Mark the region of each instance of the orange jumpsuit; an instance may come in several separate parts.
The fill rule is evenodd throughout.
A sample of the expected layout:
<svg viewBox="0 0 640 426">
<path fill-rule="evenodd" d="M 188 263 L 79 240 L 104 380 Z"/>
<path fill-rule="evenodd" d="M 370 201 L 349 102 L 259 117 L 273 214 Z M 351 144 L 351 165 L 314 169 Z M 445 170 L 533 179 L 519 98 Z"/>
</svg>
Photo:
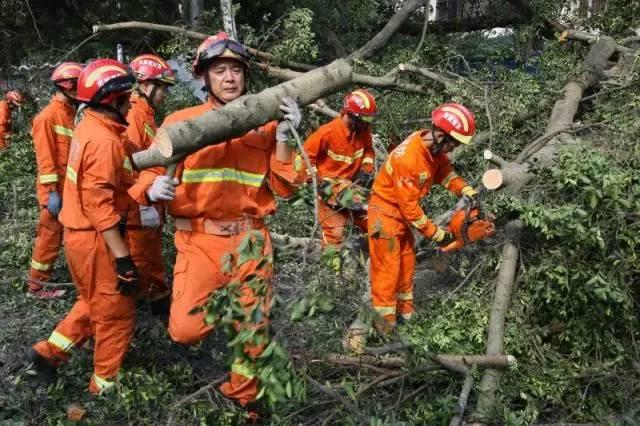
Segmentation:
<svg viewBox="0 0 640 426">
<path fill-rule="evenodd" d="M 169 295 L 169 290 L 164 278 L 164 264 L 162 256 L 162 228 L 151 229 L 142 227 L 137 203 L 133 202 L 131 206 L 131 212 L 128 216 L 127 229 L 127 238 L 130 250 L 130 254 L 140 273 L 140 296 L 152 300 L 157 300 Z M 130 144 L 129 152 L 132 153 L 147 149 L 151 144 L 157 129 L 154 116 L 154 110 L 144 97 L 134 93 L 131 97 L 131 108 L 127 116 L 128 127 L 127 134 Z M 160 212 L 160 216 L 163 216 L 162 205 L 155 206 Z"/>
<path fill-rule="evenodd" d="M 67 360 L 72 349 L 81 345 L 90 336 L 94 336 L 94 371 L 88 389 L 93 393 L 98 393 L 112 386 L 117 375 L 134 332 L 135 320 L 135 298 L 121 295 L 117 288 L 117 276 L 114 257 L 102 236 L 102 232 L 120 223 L 131 200 L 126 191 L 133 182 L 131 163 L 126 151 L 125 127 L 97 111 L 87 109 L 83 118 L 75 130 L 71 145 L 65 185 L 65 202 L 60 215 L 60 220 L 64 226 L 64 243 L 68 266 L 78 291 L 78 299 L 68 314 L 58 325 L 47 341 L 39 341 L 33 348 L 55 366 Z"/>
<path fill-rule="evenodd" d="M 371 294 L 373 307 L 393 327 L 396 322 L 396 314 L 400 315 L 405 319 L 410 319 L 414 311 L 413 300 L 413 279 L 415 268 L 415 257 L 413 228 L 429 239 L 433 236 L 438 228 L 426 215 L 420 205 L 420 200 L 428 194 L 433 184 L 440 184 L 458 197 L 472 189 L 464 180 L 456 174 L 444 152 L 434 157 L 425 146 L 423 140 L 430 132 L 426 130 L 420 130 L 412 134 L 390 154 L 387 161 L 376 177 L 372 190 L 372 196 L 369 203 L 368 222 L 370 258 Z"/>
<path fill-rule="evenodd" d="M 374 152 L 372 145 L 372 137 L 370 129 L 359 133 L 351 132 L 344 124 L 340 116 L 320 127 L 303 144 L 311 163 L 316 169 L 319 182 L 326 181 L 332 184 L 335 193 L 346 186 L 350 186 L 360 170 L 373 173 Z M 323 236 L 323 245 L 340 246 L 343 241 L 345 229 L 352 215 L 356 225 L 366 232 L 366 213 L 353 213 L 344 209 L 340 210 L 338 206 L 329 204 L 320 198 L 318 206 L 319 210 L 318 214 Z"/>
<path fill-rule="evenodd" d="M 224 254 L 235 254 L 239 243 L 252 231 L 261 232 L 265 239 L 263 255 L 270 256 L 272 252 L 270 235 L 262 220 L 276 209 L 273 191 L 284 197 L 292 195 L 293 188 L 300 184 L 303 177 L 294 170 L 293 163 L 282 163 L 275 158 L 275 143 L 276 122 L 271 122 L 240 137 L 219 145 L 208 147 L 188 156 L 177 168 L 176 175 L 180 180 L 175 199 L 168 205 L 169 213 L 176 218 L 175 244 L 177 249 L 169 323 L 169 334 L 174 341 L 188 344 L 200 341 L 212 331 L 212 327 L 204 323 L 204 313 L 190 314 L 193 309 L 204 304 L 212 292 L 256 274 L 266 280 L 269 286 L 272 273 L 271 264 L 259 266 L 257 261 L 250 261 L 226 274 L 221 264 Z M 251 367 L 238 358 L 232 363 L 230 381 L 221 386 L 222 393 L 244 405 L 256 399 L 259 385 Z M 163 168 L 143 170 L 138 181 L 128 192 L 140 204 L 149 204 L 146 193 L 156 177 L 164 173 Z M 163 126 L 179 121 L 194 118 L 216 107 L 211 100 L 204 104 L 178 111 L 167 117 Z M 256 297 L 250 287 L 244 283 L 242 290 L 246 296 L 241 302 L 248 307 L 269 305 L 263 297 Z M 247 345 L 244 352 L 253 359 L 262 352 L 264 345 L 253 346 Z M 260 327 L 261 333 L 268 332 L 262 324 L 243 324 L 250 328 Z"/>
<path fill-rule="evenodd" d="M 69 147 L 73 133 L 75 110 L 71 105 L 55 98 L 34 118 L 32 126 L 32 134 L 36 157 L 38 172 L 36 184 L 38 200 L 40 207 L 40 216 L 35 243 L 33 249 L 29 278 L 46 282 L 49 278 L 62 243 L 62 226 L 58 220 L 50 214 L 46 207 L 48 203 L 50 192 L 57 191 L 62 197 L 66 172 Z M 41 289 L 40 285 L 30 282 L 29 287 L 33 292 Z"/>
<path fill-rule="evenodd" d="M 8 105 L 7 101 L 0 101 L 0 151 L 8 147 L 7 138 L 11 130 L 11 112 Z"/>
</svg>

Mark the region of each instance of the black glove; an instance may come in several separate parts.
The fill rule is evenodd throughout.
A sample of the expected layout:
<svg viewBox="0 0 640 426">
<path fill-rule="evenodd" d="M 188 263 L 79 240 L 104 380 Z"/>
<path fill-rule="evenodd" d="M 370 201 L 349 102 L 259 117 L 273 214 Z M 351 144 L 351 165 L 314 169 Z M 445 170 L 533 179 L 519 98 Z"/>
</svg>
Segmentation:
<svg viewBox="0 0 640 426">
<path fill-rule="evenodd" d="M 354 184 L 365 187 L 367 186 L 371 178 L 371 173 L 366 172 L 364 171 L 359 171 L 354 180 Z"/>
<path fill-rule="evenodd" d="M 120 293 L 125 296 L 130 296 L 137 290 L 139 282 L 139 273 L 130 255 L 127 256 L 116 258 L 116 268 L 118 281 L 117 288 Z"/>
</svg>

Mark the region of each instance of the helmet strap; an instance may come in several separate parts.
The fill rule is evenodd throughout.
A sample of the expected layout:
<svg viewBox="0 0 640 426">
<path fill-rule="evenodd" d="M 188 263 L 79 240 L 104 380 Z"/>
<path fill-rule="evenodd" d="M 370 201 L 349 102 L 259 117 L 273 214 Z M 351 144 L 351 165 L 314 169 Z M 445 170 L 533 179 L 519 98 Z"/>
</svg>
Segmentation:
<svg viewBox="0 0 640 426">
<path fill-rule="evenodd" d="M 145 98 L 150 106 L 151 106 L 155 111 L 157 107 L 153 101 L 156 91 L 158 90 L 158 86 L 156 82 L 154 81 L 149 81 L 152 85 L 152 89 L 149 95 L 146 95 L 142 90 L 138 89 L 138 93 L 144 98 Z"/>
<path fill-rule="evenodd" d="M 70 105 L 77 109 L 78 105 L 79 105 L 79 101 L 68 94 L 65 89 L 62 88 L 58 86 L 56 86 L 57 91 L 63 95 L 67 100 Z"/>
</svg>

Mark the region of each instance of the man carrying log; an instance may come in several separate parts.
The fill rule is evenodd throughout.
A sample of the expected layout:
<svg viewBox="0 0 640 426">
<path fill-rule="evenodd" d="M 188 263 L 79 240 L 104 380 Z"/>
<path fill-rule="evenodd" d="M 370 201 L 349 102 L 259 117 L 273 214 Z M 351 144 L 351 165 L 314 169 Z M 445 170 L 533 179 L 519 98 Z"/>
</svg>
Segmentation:
<svg viewBox="0 0 640 426">
<path fill-rule="evenodd" d="M 281 107 L 285 120 L 266 124 L 239 137 L 214 146 L 209 146 L 188 156 L 177 165 L 175 179 L 164 175 L 164 168 L 148 169 L 142 172 L 139 180 L 128 192 L 137 202 L 148 205 L 169 200 L 169 214 L 175 217 L 177 258 L 174 273 L 173 295 L 170 309 L 169 334 L 177 343 L 190 344 L 202 341 L 213 329 L 206 324 L 204 311 L 193 314 L 193 309 L 204 305 L 211 294 L 240 281 L 243 296 L 240 302 L 247 310 L 262 306 L 264 314 L 258 323 L 238 323 L 239 330 L 251 330 L 268 342 L 268 324 L 269 296 L 258 296 L 245 281 L 259 276 L 269 288 L 272 274 L 271 263 L 258 260 L 250 260 L 230 270 L 224 266 L 224 255 L 236 256 L 241 243 L 257 233 L 264 241 L 261 255 L 270 259 L 272 252 L 271 239 L 263 219 L 275 211 L 274 192 L 287 198 L 305 177 L 294 169 L 294 153 L 286 142 L 289 126 L 298 127 L 302 114 L 294 100 L 283 98 Z M 162 126 L 197 117 L 236 99 L 245 92 L 248 69 L 248 53 L 243 45 L 221 32 L 206 39 L 197 49 L 193 66 L 194 75 L 203 79 L 209 96 L 205 104 L 177 111 L 166 118 Z M 251 364 L 237 357 L 231 368 L 230 380 L 221 386 L 221 391 L 244 406 L 256 400 L 259 385 Z M 245 358 L 254 359 L 261 354 L 265 346 L 245 344 Z"/>
<path fill-rule="evenodd" d="M 384 320 L 383 332 L 389 332 L 394 329 L 398 320 L 410 320 L 414 312 L 413 297 L 413 279 L 415 268 L 414 229 L 443 247 L 455 242 L 457 232 L 443 229 L 431 221 L 420 206 L 420 200 L 428 194 L 433 184 L 439 184 L 459 197 L 463 196 L 472 199 L 478 194 L 464 179 L 456 174 L 446 155 L 462 144 L 469 144 L 475 132 L 475 120 L 473 114 L 461 104 L 450 103 L 441 105 L 432 112 L 432 130 L 419 130 L 413 133 L 401 144 L 391 152 L 387 161 L 374 181 L 369 207 L 368 231 L 369 237 L 371 288 L 371 297 L 373 308 Z"/>
<path fill-rule="evenodd" d="M 365 199 L 364 191 L 356 184 L 367 184 L 374 170 L 374 153 L 372 145 L 371 124 L 378 113 L 375 99 L 367 90 L 359 89 L 350 93 L 345 97 L 342 111 L 340 115 L 314 132 L 307 140 L 304 147 L 323 187 L 328 189 L 330 193 L 318 200 L 319 221 L 322 228 L 322 246 L 341 247 L 344 237 L 345 229 L 350 219 L 366 233 L 366 211 L 362 209 Z M 349 202 L 341 201 L 348 191 L 351 195 Z"/>
</svg>

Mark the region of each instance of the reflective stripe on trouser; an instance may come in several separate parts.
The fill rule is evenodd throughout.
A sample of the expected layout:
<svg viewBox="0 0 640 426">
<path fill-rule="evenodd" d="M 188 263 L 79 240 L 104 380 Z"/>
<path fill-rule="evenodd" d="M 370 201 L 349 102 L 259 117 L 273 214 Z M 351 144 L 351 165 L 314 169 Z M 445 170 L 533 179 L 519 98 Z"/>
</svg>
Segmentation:
<svg viewBox="0 0 640 426">
<path fill-rule="evenodd" d="M 152 300 L 157 300 L 169 295 L 170 291 L 165 281 L 165 271 L 162 253 L 162 229 L 139 228 L 135 229 L 127 229 L 126 233 L 129 246 L 130 254 L 140 274 L 140 290 L 137 297 Z"/>
<path fill-rule="evenodd" d="M 371 297 L 373 308 L 388 320 L 395 322 L 395 314 L 408 314 L 413 312 L 413 300 L 407 297 L 413 292 L 413 278 L 415 267 L 414 239 L 410 227 L 402 220 L 387 216 L 374 209 L 369 209 L 369 247 L 370 253 Z"/>
<path fill-rule="evenodd" d="M 39 220 L 37 227 L 37 233 L 32 253 L 31 267 L 29 273 L 29 278 L 44 282 L 48 281 L 53 271 L 53 266 L 60 250 L 62 243 L 63 228 L 59 221 L 50 214 L 46 208 L 41 208 Z M 42 288 L 39 284 L 29 283 L 29 289 L 36 291 Z"/>
<path fill-rule="evenodd" d="M 246 233 L 229 236 L 219 236 L 195 232 L 177 231 L 175 235 L 175 244 L 177 251 L 169 324 L 169 334 L 174 341 L 188 344 L 195 343 L 203 339 L 212 331 L 212 327 L 204 323 L 204 313 L 190 314 L 194 307 L 203 305 L 208 299 L 211 293 L 233 282 L 243 282 L 247 276 L 255 274 L 270 282 L 272 277 L 272 269 L 270 265 L 258 269 L 259 261 L 253 260 L 241 265 L 227 275 L 222 271 L 221 258 L 227 253 L 235 253 L 239 243 L 245 238 Z M 229 381 L 221 386 L 222 392 L 228 397 L 237 400 L 242 406 L 256 399 L 258 391 L 257 378 L 245 376 L 237 365 L 233 368 Z M 261 330 L 267 330 L 269 300 L 257 300 L 250 287 L 247 285 L 242 287 L 243 296 L 241 302 L 245 307 L 253 306 L 257 303 L 263 303 L 264 321 L 258 324 L 239 324 L 238 326 Z M 266 345 L 245 345 L 244 352 L 251 358 L 256 358 Z M 264 255 L 272 256 L 271 240 L 267 229 L 260 229 L 265 238 Z M 265 335 L 265 343 L 268 341 Z"/>
<path fill-rule="evenodd" d="M 367 220 L 366 212 L 358 213 L 353 213 L 345 209 L 339 210 L 333 209 L 322 200 L 318 200 L 318 211 L 320 224 L 322 231 L 322 246 L 334 246 L 338 247 L 342 245 L 347 227 L 352 218 L 355 225 L 359 227 L 366 234 Z"/>
<path fill-rule="evenodd" d="M 64 229 L 65 252 L 70 272 L 78 290 L 79 298 L 65 318 L 56 326 L 56 331 L 78 346 L 92 334 L 94 338 L 94 375 L 103 380 L 110 381 L 117 376 L 130 342 L 133 336 L 135 323 L 135 298 L 122 296 L 117 290 L 117 278 L 113 259 L 101 235 L 94 231 L 76 231 Z M 46 348 L 40 341 L 34 348 L 44 357 L 51 360 L 57 347 L 48 342 Z M 103 389 L 103 383 L 92 378 L 88 389 L 93 393 L 100 393 Z"/>
</svg>

